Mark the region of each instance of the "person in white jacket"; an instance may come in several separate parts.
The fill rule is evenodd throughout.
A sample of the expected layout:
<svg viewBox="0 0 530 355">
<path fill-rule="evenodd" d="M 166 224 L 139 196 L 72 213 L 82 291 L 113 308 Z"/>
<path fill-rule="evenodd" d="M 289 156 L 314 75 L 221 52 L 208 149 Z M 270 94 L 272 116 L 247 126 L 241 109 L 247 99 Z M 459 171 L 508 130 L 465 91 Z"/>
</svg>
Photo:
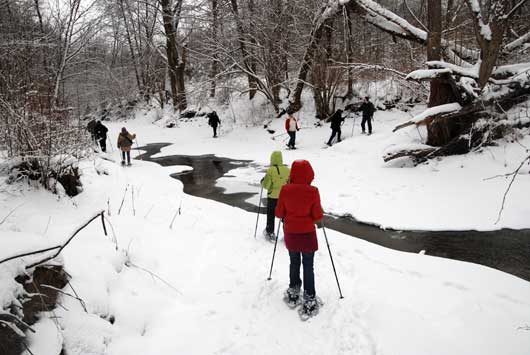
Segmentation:
<svg viewBox="0 0 530 355">
<path fill-rule="evenodd" d="M 295 144 L 296 137 L 296 133 L 299 129 L 297 119 L 289 113 L 285 122 L 285 127 L 288 134 L 290 138 L 288 144 L 287 142 L 287 147 L 291 149 L 296 149 Z"/>
</svg>

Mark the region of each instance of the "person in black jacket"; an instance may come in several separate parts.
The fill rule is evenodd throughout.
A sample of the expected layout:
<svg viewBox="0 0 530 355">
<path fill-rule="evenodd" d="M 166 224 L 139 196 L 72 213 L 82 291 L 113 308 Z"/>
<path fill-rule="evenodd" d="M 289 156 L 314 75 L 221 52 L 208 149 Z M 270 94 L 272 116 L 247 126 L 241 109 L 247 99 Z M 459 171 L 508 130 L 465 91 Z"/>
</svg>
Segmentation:
<svg viewBox="0 0 530 355">
<path fill-rule="evenodd" d="M 221 123 L 221 122 L 216 112 L 217 111 L 213 111 L 206 116 L 209 118 L 208 123 L 213 129 L 213 137 L 216 138 L 217 136 L 217 128 Z"/>
<path fill-rule="evenodd" d="M 102 152 L 106 152 L 106 144 L 108 128 L 101 123 L 102 122 L 98 120 L 94 128 L 95 136 L 96 140 L 99 142 Z"/>
<path fill-rule="evenodd" d="M 334 138 L 337 134 L 337 142 L 341 142 L 341 126 L 344 120 L 342 116 L 343 111 L 339 108 L 334 114 L 327 119 L 328 122 L 331 122 L 330 126 L 332 130 L 331 136 L 330 137 L 327 143 L 328 146 L 331 146 Z"/>
<path fill-rule="evenodd" d="M 371 121 L 373 117 L 374 111 L 375 113 L 375 108 L 373 104 L 370 100 L 368 96 L 364 97 L 364 101 L 358 110 L 362 111 L 362 121 L 361 123 L 362 133 L 365 134 L 365 125 L 367 122 L 368 126 L 368 135 L 372 134 L 372 125 Z"/>
</svg>

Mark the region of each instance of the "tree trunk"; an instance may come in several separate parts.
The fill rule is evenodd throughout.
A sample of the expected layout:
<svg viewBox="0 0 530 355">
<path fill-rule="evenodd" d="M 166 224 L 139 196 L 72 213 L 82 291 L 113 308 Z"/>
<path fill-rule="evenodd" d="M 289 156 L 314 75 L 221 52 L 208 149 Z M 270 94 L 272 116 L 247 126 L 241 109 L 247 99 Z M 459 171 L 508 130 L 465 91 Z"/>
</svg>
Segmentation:
<svg viewBox="0 0 530 355">
<path fill-rule="evenodd" d="M 331 17 L 319 23 L 319 25 L 313 28 L 310 36 L 311 40 L 306 49 L 301 65 L 298 76 L 298 81 L 292 96 L 289 108 L 289 111 L 294 112 L 298 111 L 302 107 L 301 102 L 301 96 L 305 82 L 306 82 L 307 76 L 311 68 L 315 55 L 324 33 L 324 29 L 330 26 L 333 22 L 333 18 Z"/>
<path fill-rule="evenodd" d="M 218 60 L 217 53 L 213 53 L 212 58 L 210 72 L 210 96 L 211 98 L 215 97 L 216 87 L 216 76 L 218 73 Z M 217 0 L 211 0 L 212 12 L 212 38 L 215 44 L 217 42 L 218 32 L 218 4 Z"/>
<path fill-rule="evenodd" d="M 436 61 L 441 60 L 442 56 L 441 40 L 442 30 L 442 7 L 441 0 L 428 0 L 427 7 L 428 14 L 427 15 L 428 19 L 427 56 L 427 61 Z M 430 81 L 430 91 L 428 107 L 433 107 L 452 102 L 456 100 L 453 90 L 450 84 L 451 77 L 447 75 L 442 77 L 434 79 Z M 427 130 L 428 134 L 426 143 L 430 145 L 437 146 L 443 145 L 453 138 L 451 134 L 454 130 L 446 126 L 453 124 L 449 121 L 445 120 L 436 120 L 427 126 Z"/>
<path fill-rule="evenodd" d="M 247 73 L 248 82 L 249 90 L 249 99 L 253 99 L 256 93 L 257 84 L 254 76 L 255 72 L 252 67 L 251 62 L 251 54 L 245 43 L 245 30 L 243 24 L 239 15 L 238 6 L 237 0 L 231 0 L 231 6 L 233 14 L 235 18 L 238 34 L 238 40 L 240 48 L 243 58 L 243 65 Z"/>
<path fill-rule="evenodd" d="M 142 91 L 142 88 L 140 76 L 138 69 L 136 55 L 134 47 L 132 42 L 131 35 L 129 28 L 128 22 L 123 3 L 123 0 L 120 0 L 120 8 L 123 19 L 126 32 L 126 35 L 129 47 L 131 54 L 131 58 L 133 62 L 133 63 L 138 90 Z"/>
<path fill-rule="evenodd" d="M 177 44 L 177 39 L 176 26 L 174 25 L 175 17 L 180 15 L 174 13 L 171 7 L 171 0 L 160 0 L 162 7 L 163 21 L 166 38 L 166 49 L 169 73 L 174 109 L 181 110 L 185 110 L 187 106 L 185 89 L 184 84 L 184 67 L 185 61 L 180 62 Z"/>
</svg>

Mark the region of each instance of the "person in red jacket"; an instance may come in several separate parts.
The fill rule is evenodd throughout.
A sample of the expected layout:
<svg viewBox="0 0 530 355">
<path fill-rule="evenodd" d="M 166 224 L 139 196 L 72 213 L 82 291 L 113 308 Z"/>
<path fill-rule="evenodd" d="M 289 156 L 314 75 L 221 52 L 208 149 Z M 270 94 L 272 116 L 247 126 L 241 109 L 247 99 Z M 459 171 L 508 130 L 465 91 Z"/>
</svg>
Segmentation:
<svg viewBox="0 0 530 355">
<path fill-rule="evenodd" d="M 297 149 L 295 148 L 296 132 L 299 130 L 298 123 L 297 119 L 290 113 L 288 113 L 288 116 L 285 122 L 285 128 L 290 138 L 288 144 L 287 142 L 287 147 L 293 149 Z"/>
<path fill-rule="evenodd" d="M 300 267 L 303 263 L 303 280 L 304 292 L 302 312 L 310 315 L 318 312 L 318 304 L 316 297 L 313 265 L 315 252 L 318 248 L 315 224 L 320 222 L 323 216 L 323 211 L 320 201 L 319 189 L 310 185 L 314 178 L 314 172 L 308 160 L 295 160 L 292 165 L 290 174 L 289 183 L 282 187 L 275 212 L 277 217 L 283 219 L 284 227 L 285 244 L 290 256 L 290 283 L 285 295 L 287 303 L 293 308 L 300 304 L 300 290 L 302 283 L 300 276 Z"/>
</svg>

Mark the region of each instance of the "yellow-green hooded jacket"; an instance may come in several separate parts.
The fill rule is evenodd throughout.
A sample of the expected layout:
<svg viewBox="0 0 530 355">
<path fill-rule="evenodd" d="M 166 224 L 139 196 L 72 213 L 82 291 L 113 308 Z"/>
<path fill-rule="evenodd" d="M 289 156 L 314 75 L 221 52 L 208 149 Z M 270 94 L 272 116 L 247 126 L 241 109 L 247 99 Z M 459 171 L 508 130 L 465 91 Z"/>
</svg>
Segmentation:
<svg viewBox="0 0 530 355">
<path fill-rule="evenodd" d="M 290 174 L 290 170 L 287 166 L 283 165 L 283 160 L 281 151 L 273 151 L 270 158 L 270 165 L 262 182 L 262 186 L 268 191 L 268 198 L 278 199 L 281 188 L 287 183 Z"/>
</svg>

